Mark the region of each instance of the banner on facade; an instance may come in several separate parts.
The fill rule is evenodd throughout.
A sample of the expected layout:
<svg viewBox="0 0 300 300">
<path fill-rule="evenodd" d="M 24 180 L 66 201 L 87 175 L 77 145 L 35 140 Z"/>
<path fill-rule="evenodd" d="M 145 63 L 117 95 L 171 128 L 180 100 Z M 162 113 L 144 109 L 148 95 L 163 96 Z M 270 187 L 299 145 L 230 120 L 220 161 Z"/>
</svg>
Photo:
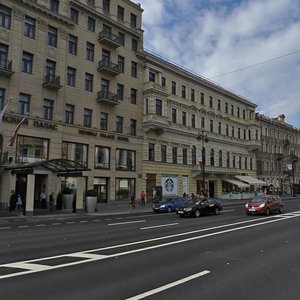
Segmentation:
<svg viewBox="0 0 300 300">
<path fill-rule="evenodd" d="M 161 179 L 162 190 L 163 196 L 173 196 L 178 195 L 178 180 L 177 176 L 162 176 Z"/>
</svg>

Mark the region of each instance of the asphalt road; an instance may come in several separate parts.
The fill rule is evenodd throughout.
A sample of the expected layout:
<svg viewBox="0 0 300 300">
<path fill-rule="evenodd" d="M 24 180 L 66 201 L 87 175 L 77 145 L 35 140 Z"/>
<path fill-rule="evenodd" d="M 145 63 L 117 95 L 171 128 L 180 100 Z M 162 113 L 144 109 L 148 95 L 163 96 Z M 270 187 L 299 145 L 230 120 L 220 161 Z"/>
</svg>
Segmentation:
<svg viewBox="0 0 300 300">
<path fill-rule="evenodd" d="M 300 199 L 285 201 L 284 213 L 280 215 L 262 216 L 246 216 L 241 205 L 226 206 L 220 216 L 206 216 L 198 218 L 179 218 L 174 214 L 159 214 L 149 213 L 102 216 L 87 216 L 72 218 L 41 219 L 0 225 L 0 299 L 29 299 L 69 299 L 104 300 L 125 299 L 228 299 L 232 300 L 263 299 L 300 299 Z"/>
</svg>

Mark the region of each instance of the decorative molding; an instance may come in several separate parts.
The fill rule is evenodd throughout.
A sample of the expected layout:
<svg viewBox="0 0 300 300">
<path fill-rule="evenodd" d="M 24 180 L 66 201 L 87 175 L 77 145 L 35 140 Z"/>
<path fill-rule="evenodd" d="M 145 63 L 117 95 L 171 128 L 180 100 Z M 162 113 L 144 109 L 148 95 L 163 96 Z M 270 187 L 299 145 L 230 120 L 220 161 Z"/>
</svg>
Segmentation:
<svg viewBox="0 0 300 300">
<path fill-rule="evenodd" d="M 10 38 L 10 32 L 7 30 L 0 28 L 0 36 L 1 40 L 3 40 L 9 42 Z"/>
<path fill-rule="evenodd" d="M 52 58 L 57 59 L 57 50 L 55 48 L 51 47 L 47 47 L 47 56 L 48 56 Z"/>
</svg>

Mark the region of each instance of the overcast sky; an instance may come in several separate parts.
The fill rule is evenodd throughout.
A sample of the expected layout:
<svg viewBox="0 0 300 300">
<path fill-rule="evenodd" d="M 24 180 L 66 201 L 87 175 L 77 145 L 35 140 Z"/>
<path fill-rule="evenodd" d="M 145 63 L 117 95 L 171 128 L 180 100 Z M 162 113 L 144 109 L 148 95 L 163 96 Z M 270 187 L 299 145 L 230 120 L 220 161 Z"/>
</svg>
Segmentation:
<svg viewBox="0 0 300 300">
<path fill-rule="evenodd" d="M 149 50 L 224 87 L 233 92 L 244 97 L 257 105 L 256 111 L 267 116 L 272 117 L 284 113 L 286 117 L 286 122 L 300 128 L 300 0 L 134 0 L 135 3 L 141 3 L 143 10 L 144 47 Z"/>
</svg>

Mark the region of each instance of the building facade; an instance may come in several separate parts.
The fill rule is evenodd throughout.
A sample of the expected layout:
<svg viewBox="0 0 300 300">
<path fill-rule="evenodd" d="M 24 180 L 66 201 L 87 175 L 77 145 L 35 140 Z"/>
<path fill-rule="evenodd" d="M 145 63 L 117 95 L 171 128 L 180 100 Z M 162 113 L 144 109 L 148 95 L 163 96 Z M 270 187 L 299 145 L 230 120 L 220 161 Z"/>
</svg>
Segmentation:
<svg viewBox="0 0 300 300">
<path fill-rule="evenodd" d="M 22 193 L 25 198 L 33 198 L 37 202 L 42 189 L 49 195 L 53 190 L 56 194 L 65 186 L 76 189 L 80 186 L 78 196 L 82 199 L 83 190 L 93 188 L 98 191 L 98 200 L 104 202 L 115 200 L 128 200 L 142 184 L 142 102 L 143 72 L 139 50 L 143 44 L 143 32 L 141 28 L 142 8 L 129 0 L 60 0 L 0 0 L 0 49 L 1 60 L 0 75 L 0 110 L 2 110 L 10 97 L 12 98 L 3 118 L 0 142 L 1 159 L 0 180 L 1 202 L 7 202 L 12 192 Z M 25 168 L 19 169 L 13 167 L 27 163 L 36 163 L 54 159 L 74 160 L 89 169 L 79 176 L 76 168 L 70 173 L 66 167 L 55 173 L 43 166 L 38 166 L 28 173 Z M 18 131 L 14 146 L 8 146 L 11 137 L 18 123 L 27 113 L 28 116 Z M 35 205 L 31 203 L 27 210 L 32 210 Z"/>
</svg>

